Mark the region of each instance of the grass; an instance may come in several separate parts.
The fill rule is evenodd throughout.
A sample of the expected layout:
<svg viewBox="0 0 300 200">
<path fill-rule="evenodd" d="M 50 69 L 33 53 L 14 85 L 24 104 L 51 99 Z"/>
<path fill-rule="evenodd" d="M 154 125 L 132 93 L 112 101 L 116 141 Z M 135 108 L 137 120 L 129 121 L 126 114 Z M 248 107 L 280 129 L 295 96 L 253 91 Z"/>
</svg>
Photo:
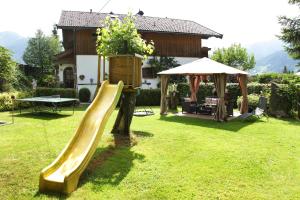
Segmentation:
<svg viewBox="0 0 300 200">
<path fill-rule="evenodd" d="M 115 111 L 109 122 L 102 140 L 88 168 L 81 177 L 78 189 L 69 196 L 54 194 L 42 194 L 38 192 L 38 181 L 40 170 L 53 161 L 71 137 L 83 114 L 84 108 L 78 108 L 73 116 L 44 114 L 40 115 L 25 114 L 15 117 L 15 124 L 0 127 L 0 199 L 55 199 L 59 198 L 82 199 L 300 199 L 300 122 L 293 120 L 283 120 L 270 118 L 270 121 L 247 122 L 233 121 L 225 123 L 180 117 L 171 115 L 162 117 L 157 114 L 149 117 L 139 118 L 135 117 L 132 126 L 134 137 L 135 145 L 128 145 L 124 142 L 112 146 L 114 139 L 109 133 L 116 115 Z M 0 113 L 0 120 L 9 120 L 8 112 Z M 158 114 L 158 109 L 154 110 Z"/>
</svg>

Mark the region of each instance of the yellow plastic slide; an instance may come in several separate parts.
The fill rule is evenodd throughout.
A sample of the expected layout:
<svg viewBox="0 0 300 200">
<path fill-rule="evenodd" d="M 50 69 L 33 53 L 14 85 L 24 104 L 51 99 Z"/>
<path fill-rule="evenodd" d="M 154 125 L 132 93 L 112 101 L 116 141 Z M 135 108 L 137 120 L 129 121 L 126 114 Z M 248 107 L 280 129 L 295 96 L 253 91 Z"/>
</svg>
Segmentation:
<svg viewBox="0 0 300 200">
<path fill-rule="evenodd" d="M 42 171 L 40 175 L 39 187 L 40 191 L 51 191 L 62 192 L 68 194 L 75 190 L 76 190 L 79 178 L 87 166 L 95 151 L 102 135 L 106 124 L 110 116 L 114 110 L 120 97 L 123 87 L 123 82 L 120 81 L 117 85 L 113 85 L 105 81 L 101 86 L 92 104 L 88 108 L 74 136 L 54 162 L 44 169 Z"/>
</svg>

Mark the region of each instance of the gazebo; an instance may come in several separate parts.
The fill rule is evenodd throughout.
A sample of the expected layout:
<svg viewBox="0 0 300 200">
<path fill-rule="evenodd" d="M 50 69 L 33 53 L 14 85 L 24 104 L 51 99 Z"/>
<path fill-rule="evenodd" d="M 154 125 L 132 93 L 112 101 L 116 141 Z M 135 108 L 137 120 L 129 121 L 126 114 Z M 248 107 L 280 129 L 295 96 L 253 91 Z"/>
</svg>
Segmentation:
<svg viewBox="0 0 300 200">
<path fill-rule="evenodd" d="M 169 75 L 184 75 L 189 77 L 191 97 L 190 97 L 192 101 L 197 101 L 196 95 L 198 91 L 201 80 L 207 80 L 207 76 L 211 76 L 214 81 L 215 88 L 218 98 L 217 108 L 215 116 L 215 120 L 220 121 L 224 121 L 226 118 L 226 111 L 224 98 L 227 80 L 227 75 L 236 75 L 240 86 L 243 99 L 242 100 L 240 111 L 241 114 L 248 112 L 248 101 L 247 94 L 248 96 L 247 87 L 247 77 L 248 73 L 244 71 L 228 66 L 212 60 L 208 58 L 202 58 L 195 61 L 167 70 L 157 73 L 160 75 L 161 83 L 161 93 L 160 114 L 167 114 L 167 102 L 166 97 L 168 85 Z"/>
</svg>

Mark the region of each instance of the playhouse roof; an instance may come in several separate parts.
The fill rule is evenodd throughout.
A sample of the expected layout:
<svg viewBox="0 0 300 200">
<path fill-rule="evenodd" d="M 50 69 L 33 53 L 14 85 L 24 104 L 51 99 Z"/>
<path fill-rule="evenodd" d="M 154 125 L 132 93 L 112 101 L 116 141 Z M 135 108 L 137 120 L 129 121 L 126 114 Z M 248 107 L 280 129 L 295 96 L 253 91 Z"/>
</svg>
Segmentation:
<svg viewBox="0 0 300 200">
<path fill-rule="evenodd" d="M 202 75 L 219 74 L 242 74 L 247 75 L 248 73 L 244 71 L 228 66 L 218 62 L 212 60 L 208 58 L 202 58 L 192 62 L 164 71 L 157 73 L 160 75 L 170 75 L 174 74 L 191 75 L 204 74 Z"/>
<path fill-rule="evenodd" d="M 162 32 L 171 33 L 186 34 L 201 35 L 202 38 L 206 38 L 213 37 L 221 38 L 224 36 L 212 30 L 193 21 L 187 20 L 167 18 L 153 17 L 146 16 L 135 14 L 136 19 L 136 23 L 137 29 L 141 32 Z M 127 15 L 121 14 L 115 14 L 92 12 L 70 11 L 62 11 L 60 19 L 58 25 L 59 28 L 75 28 L 73 27 L 82 28 L 95 28 L 104 26 L 104 21 L 107 16 L 116 17 L 122 19 Z"/>
</svg>

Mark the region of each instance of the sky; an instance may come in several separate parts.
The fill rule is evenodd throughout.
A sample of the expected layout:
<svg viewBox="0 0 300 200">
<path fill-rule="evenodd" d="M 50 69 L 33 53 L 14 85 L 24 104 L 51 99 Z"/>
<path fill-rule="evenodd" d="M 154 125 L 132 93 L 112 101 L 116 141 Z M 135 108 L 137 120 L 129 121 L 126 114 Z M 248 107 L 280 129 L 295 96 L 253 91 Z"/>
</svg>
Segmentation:
<svg viewBox="0 0 300 200">
<path fill-rule="evenodd" d="M 276 35 L 280 34 L 280 26 L 278 23 L 278 16 L 282 15 L 295 16 L 299 13 L 299 7 L 288 4 L 288 0 L 205 0 L 142 0 L 111 0 L 101 12 L 128 13 L 129 11 L 135 14 L 139 9 L 145 12 L 145 16 L 152 16 L 185 19 L 194 21 L 224 35 L 223 39 L 209 39 L 203 43 L 206 46 L 217 48 L 226 47 L 233 43 L 240 43 L 245 46 L 260 42 L 276 39 Z M 108 0 L 12 0 L 1 2 L 0 13 L 0 32 L 7 31 L 15 32 L 26 37 L 33 37 L 37 29 L 42 29 L 46 34 L 50 34 L 54 23 L 58 23 L 60 15 L 62 10 L 67 10 L 88 11 L 91 9 L 98 12 Z"/>
</svg>

